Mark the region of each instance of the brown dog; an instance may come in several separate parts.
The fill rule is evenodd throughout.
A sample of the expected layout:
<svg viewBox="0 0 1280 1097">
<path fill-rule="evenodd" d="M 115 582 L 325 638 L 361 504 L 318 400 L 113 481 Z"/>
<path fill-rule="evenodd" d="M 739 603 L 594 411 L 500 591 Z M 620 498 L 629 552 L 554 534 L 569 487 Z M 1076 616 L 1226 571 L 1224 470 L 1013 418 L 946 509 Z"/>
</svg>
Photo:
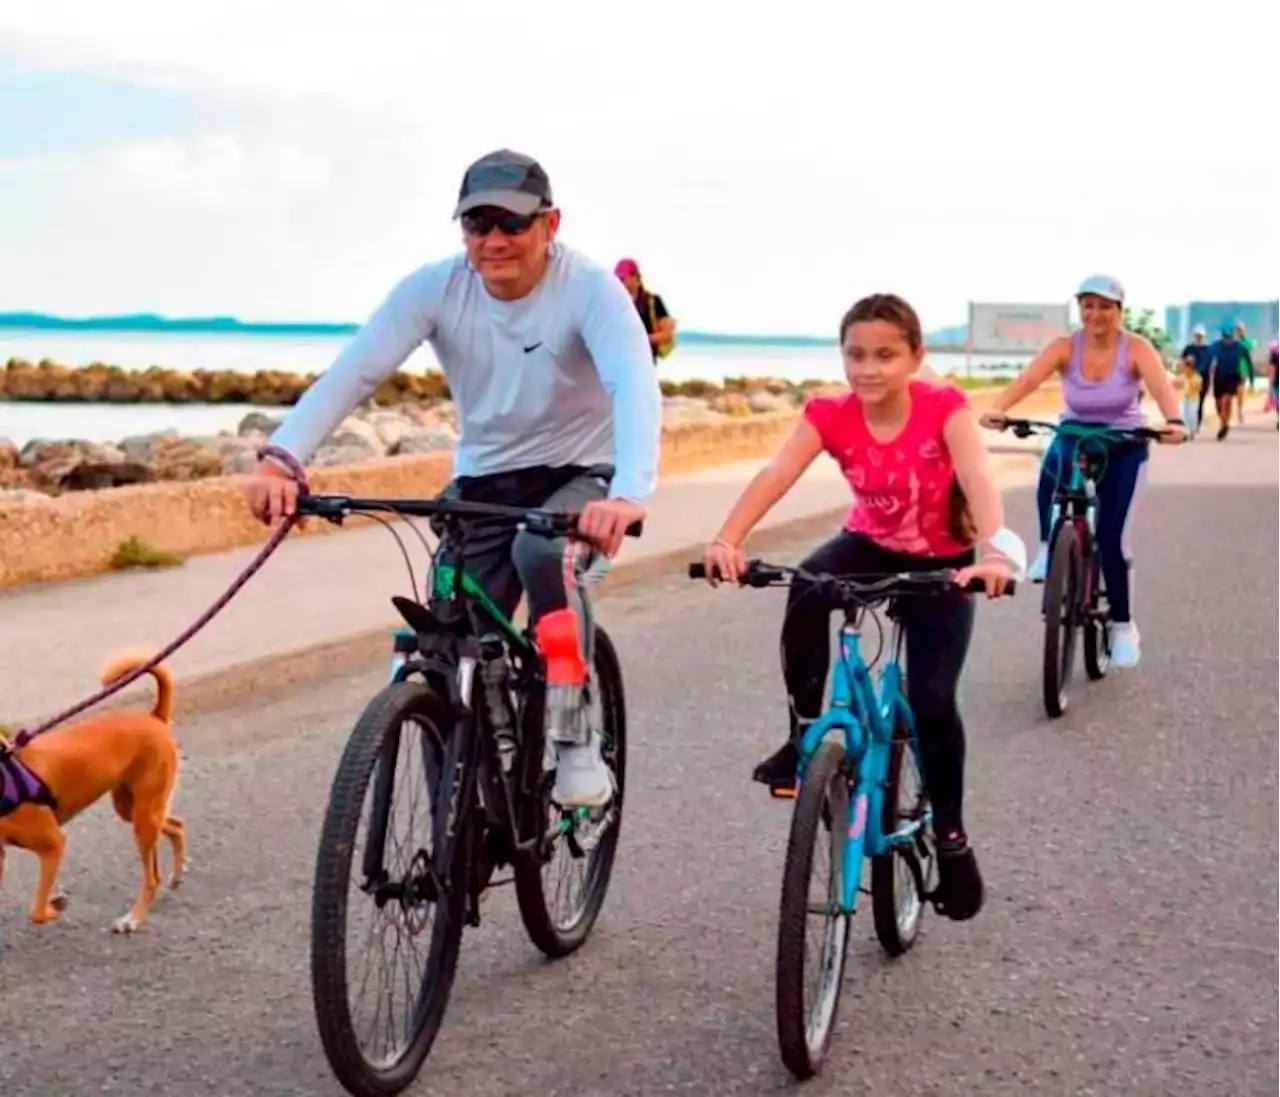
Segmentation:
<svg viewBox="0 0 1280 1097">
<path fill-rule="evenodd" d="M 129 710 L 104 713 L 40 735 L 13 753 L 13 758 L 43 784 L 54 800 L 54 806 L 28 801 L 0 818 L 0 875 L 2 879 L 6 844 L 27 849 L 40 858 L 39 877 L 29 917 L 37 925 L 55 920 L 67 904 L 67 896 L 54 886 L 66 846 L 62 826 L 110 791 L 117 814 L 132 825 L 142 868 L 142 883 L 132 910 L 113 922 L 115 932 L 130 933 L 142 926 L 160 885 L 158 843 L 161 833 L 171 841 L 173 853 L 172 889 L 180 886 L 186 867 L 186 842 L 183 821 L 168 814 L 177 782 L 179 758 L 172 732 L 173 680 L 171 671 L 163 663 L 151 672 L 157 683 L 157 699 L 152 711 Z M 103 671 L 102 684 L 109 685 L 146 662 L 145 657 L 131 653 L 112 660 Z"/>
</svg>

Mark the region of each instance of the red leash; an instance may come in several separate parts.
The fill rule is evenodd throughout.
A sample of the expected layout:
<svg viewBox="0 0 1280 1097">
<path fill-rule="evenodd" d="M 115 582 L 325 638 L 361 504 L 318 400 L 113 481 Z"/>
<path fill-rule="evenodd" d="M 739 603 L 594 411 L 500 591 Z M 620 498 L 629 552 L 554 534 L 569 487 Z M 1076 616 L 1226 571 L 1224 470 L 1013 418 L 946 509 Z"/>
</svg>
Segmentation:
<svg viewBox="0 0 1280 1097">
<path fill-rule="evenodd" d="M 106 699 L 143 675 L 148 673 L 190 640 L 222 610 L 231 599 L 264 564 L 296 524 L 299 515 L 295 512 L 281 522 L 258 554 L 246 567 L 223 594 L 190 626 L 173 641 L 141 666 L 87 698 L 30 729 L 22 729 L 13 740 L 11 749 L 19 749 L 27 745 L 32 739 Z M 300 495 L 309 493 L 305 471 L 292 455 L 276 447 L 268 445 L 259 452 L 259 458 L 271 457 L 288 470 L 299 487 Z M 0 739 L 0 753 L 5 753 L 6 745 Z"/>
</svg>

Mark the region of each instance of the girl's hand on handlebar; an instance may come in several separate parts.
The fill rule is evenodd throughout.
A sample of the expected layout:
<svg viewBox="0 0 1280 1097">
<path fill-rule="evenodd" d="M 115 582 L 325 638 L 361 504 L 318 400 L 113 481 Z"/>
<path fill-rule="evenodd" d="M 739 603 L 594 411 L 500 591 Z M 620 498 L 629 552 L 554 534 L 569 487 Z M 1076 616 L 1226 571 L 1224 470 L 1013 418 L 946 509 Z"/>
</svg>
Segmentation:
<svg viewBox="0 0 1280 1097">
<path fill-rule="evenodd" d="M 1003 556 L 993 555 L 982 559 L 973 565 L 957 570 L 953 579 L 957 586 L 964 587 L 974 580 L 982 580 L 989 598 L 997 598 L 1004 594 L 1010 580 L 1014 578 L 1012 566 Z"/>
<path fill-rule="evenodd" d="M 748 565 L 747 557 L 740 547 L 731 545 L 721 539 L 716 539 L 707 545 L 704 551 L 705 578 L 711 586 L 716 587 L 722 581 L 731 581 L 736 583 Z"/>
<path fill-rule="evenodd" d="M 1161 437 L 1158 444 L 1179 444 L 1188 440 L 1189 433 L 1185 425 L 1173 423 L 1167 423 L 1160 427 Z"/>
<path fill-rule="evenodd" d="M 982 414 L 979 419 L 980 425 L 988 429 L 1001 430 L 1005 428 L 1008 421 L 1008 417 L 1005 413 L 992 411 L 987 411 Z"/>
</svg>

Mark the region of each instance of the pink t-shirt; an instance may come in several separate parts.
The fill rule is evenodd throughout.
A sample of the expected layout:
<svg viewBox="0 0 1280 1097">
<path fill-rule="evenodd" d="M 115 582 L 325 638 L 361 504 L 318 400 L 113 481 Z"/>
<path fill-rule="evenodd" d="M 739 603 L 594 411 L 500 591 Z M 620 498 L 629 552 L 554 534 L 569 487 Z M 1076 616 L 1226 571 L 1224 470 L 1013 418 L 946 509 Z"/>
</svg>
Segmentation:
<svg viewBox="0 0 1280 1097">
<path fill-rule="evenodd" d="M 963 555 L 971 546 L 955 541 L 949 532 L 950 491 L 956 475 L 942 430 L 952 413 L 969 405 L 965 394 L 953 386 L 914 380 L 910 382 L 911 410 L 907 423 L 890 443 L 878 442 L 868 431 L 860 399 L 855 395 L 816 397 L 807 402 L 803 414 L 819 433 L 825 450 L 837 461 L 855 494 L 855 503 L 844 525 L 848 531 L 865 535 L 885 549 L 915 556 L 948 557 Z"/>
</svg>

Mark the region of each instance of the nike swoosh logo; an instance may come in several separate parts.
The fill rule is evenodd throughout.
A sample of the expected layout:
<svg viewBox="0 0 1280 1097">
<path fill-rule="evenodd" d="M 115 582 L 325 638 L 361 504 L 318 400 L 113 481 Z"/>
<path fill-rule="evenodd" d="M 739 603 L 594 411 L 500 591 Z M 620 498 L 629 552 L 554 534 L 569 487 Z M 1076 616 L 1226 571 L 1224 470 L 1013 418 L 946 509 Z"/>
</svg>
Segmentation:
<svg viewBox="0 0 1280 1097">
<path fill-rule="evenodd" d="M 526 354 L 530 353 L 542 346 L 542 342 L 541 341 L 530 346 L 524 346 L 523 349 Z"/>
</svg>

